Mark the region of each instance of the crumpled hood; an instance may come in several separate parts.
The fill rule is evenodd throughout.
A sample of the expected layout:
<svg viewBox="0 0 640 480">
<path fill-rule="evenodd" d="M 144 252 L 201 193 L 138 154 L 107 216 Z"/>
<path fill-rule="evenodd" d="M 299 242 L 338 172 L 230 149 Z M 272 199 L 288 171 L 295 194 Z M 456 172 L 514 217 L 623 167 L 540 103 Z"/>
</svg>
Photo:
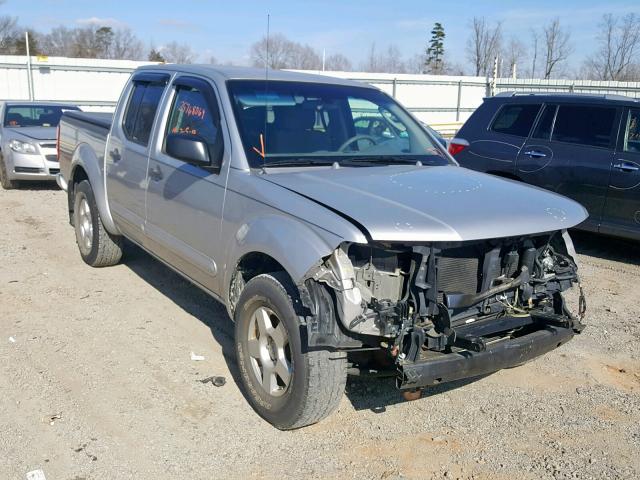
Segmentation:
<svg viewBox="0 0 640 480">
<path fill-rule="evenodd" d="M 364 227 L 373 240 L 384 241 L 459 241 L 516 236 L 565 229 L 575 226 L 587 218 L 587 212 L 580 204 L 557 194 L 516 182 L 454 166 L 424 167 L 394 165 L 390 166 L 328 169 L 305 168 L 296 170 L 274 169 L 265 174 L 261 178 L 307 197 L 341 213 Z"/>
<path fill-rule="evenodd" d="M 17 134 L 22 135 L 31 139 L 40 141 L 43 140 L 56 140 L 56 127 L 20 127 L 18 128 L 13 128 L 12 131 L 14 133 L 13 137 L 17 138 Z"/>
</svg>

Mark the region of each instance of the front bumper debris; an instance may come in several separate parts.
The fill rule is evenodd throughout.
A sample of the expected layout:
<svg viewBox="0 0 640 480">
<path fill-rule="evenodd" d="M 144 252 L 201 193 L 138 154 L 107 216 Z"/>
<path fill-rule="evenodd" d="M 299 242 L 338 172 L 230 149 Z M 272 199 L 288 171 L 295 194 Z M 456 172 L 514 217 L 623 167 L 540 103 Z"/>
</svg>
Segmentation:
<svg viewBox="0 0 640 480">
<path fill-rule="evenodd" d="M 402 389 L 418 388 L 488 374 L 506 368 L 517 366 L 557 348 L 571 339 L 575 333 L 574 328 L 545 325 L 540 329 L 516 338 L 501 339 L 493 343 L 488 343 L 485 350 L 478 352 L 467 350 L 436 355 L 432 358 L 405 363 L 398 365 L 397 388 Z"/>
</svg>

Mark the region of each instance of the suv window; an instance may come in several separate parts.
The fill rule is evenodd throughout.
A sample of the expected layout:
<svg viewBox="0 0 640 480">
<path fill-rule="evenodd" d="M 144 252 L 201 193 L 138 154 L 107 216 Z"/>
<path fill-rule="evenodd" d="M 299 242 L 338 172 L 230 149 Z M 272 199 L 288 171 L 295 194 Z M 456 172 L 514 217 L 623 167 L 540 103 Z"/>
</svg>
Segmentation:
<svg viewBox="0 0 640 480">
<path fill-rule="evenodd" d="M 523 137 L 527 137 L 530 131 L 538 112 L 541 108 L 541 104 L 509 104 L 503 106 L 496 117 L 491 128 L 494 132 Z"/>
<path fill-rule="evenodd" d="M 556 114 L 557 105 L 546 105 L 540 118 L 532 135 L 533 138 L 540 139 L 548 140 L 550 139 L 553 126 L 553 122 Z"/>
<path fill-rule="evenodd" d="M 220 121 L 217 112 L 217 105 L 211 105 L 204 94 L 198 88 L 179 85 L 171 109 L 167 130 L 167 134 L 176 134 L 186 136 L 196 136 L 208 145 L 210 154 L 213 157 L 218 149 L 222 149 L 222 138 L 220 130 Z"/>
<path fill-rule="evenodd" d="M 640 153 L 640 109 L 631 109 L 629 113 L 624 144 L 624 151 L 629 152 Z"/>
<path fill-rule="evenodd" d="M 142 83 L 136 82 L 132 91 L 123 124 L 123 128 L 126 138 L 132 141 L 146 146 L 148 143 L 155 116 L 165 85 L 157 83 Z"/>
<path fill-rule="evenodd" d="M 551 140 L 577 144 L 600 147 L 608 147 L 611 145 L 613 125 L 616 114 L 616 107 L 608 107 L 577 105 L 560 105 L 557 113 Z"/>
</svg>

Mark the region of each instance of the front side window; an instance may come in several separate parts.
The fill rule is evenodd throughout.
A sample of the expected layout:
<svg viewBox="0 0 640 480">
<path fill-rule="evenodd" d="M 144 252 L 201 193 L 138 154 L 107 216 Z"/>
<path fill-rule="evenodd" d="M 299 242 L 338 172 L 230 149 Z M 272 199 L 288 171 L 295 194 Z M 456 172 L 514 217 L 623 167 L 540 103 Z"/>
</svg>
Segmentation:
<svg viewBox="0 0 640 480">
<path fill-rule="evenodd" d="M 6 107 L 4 119 L 3 123 L 5 127 L 12 127 L 16 128 L 23 127 L 54 127 L 58 126 L 62 114 L 66 111 L 78 111 L 79 107 L 71 106 L 11 105 Z"/>
<path fill-rule="evenodd" d="M 418 161 L 430 165 L 444 165 L 450 162 L 440 147 L 435 145 L 419 124 L 390 97 L 375 89 L 364 87 L 300 82 L 235 80 L 227 83 L 245 150 L 251 167 L 267 165 L 297 166 L 339 163 L 352 166 L 366 166 L 389 163 L 414 163 Z"/>
<path fill-rule="evenodd" d="M 527 137 L 529 133 L 541 106 L 540 104 L 523 104 L 519 105 L 513 104 L 507 104 L 502 107 L 495 119 L 491 127 L 494 132 L 522 137 Z"/>
<path fill-rule="evenodd" d="M 123 129 L 126 137 L 130 140 L 145 146 L 148 144 L 155 117 L 165 86 L 164 84 L 156 83 L 136 82 L 130 97 L 123 123 Z"/>
<path fill-rule="evenodd" d="M 209 147 L 209 153 L 212 158 L 217 158 L 218 150 L 222 149 L 223 142 L 220 127 L 220 120 L 216 104 L 212 104 L 215 100 L 208 98 L 202 91 L 195 87 L 179 85 L 177 88 L 170 114 L 166 133 L 194 138 L 204 142 Z"/>
<path fill-rule="evenodd" d="M 631 109 L 628 116 L 624 146 L 624 151 L 629 152 L 640 153 L 640 109 Z"/>
<path fill-rule="evenodd" d="M 577 105 L 560 105 L 556 117 L 552 136 L 552 140 L 576 144 L 599 147 L 609 147 L 612 142 L 614 121 L 616 114 L 616 108 L 612 107 L 608 107 Z"/>
</svg>

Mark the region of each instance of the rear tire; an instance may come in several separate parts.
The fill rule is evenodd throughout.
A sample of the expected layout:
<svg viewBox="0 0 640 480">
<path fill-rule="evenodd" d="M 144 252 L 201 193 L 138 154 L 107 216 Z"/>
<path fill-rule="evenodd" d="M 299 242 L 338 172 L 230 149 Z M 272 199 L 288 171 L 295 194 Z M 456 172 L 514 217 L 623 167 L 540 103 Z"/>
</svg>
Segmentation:
<svg viewBox="0 0 640 480">
<path fill-rule="evenodd" d="M 83 261 L 93 267 L 102 267 L 115 265 L 121 260 L 123 240 L 121 236 L 113 235 L 105 230 L 96 204 L 94 195 L 90 184 L 86 179 L 75 185 L 74 198 L 74 225 L 78 247 Z"/>
<path fill-rule="evenodd" d="M 250 404 L 259 415 L 279 429 L 286 430 L 298 428 L 316 423 L 331 414 L 338 406 L 345 389 L 346 379 L 346 354 L 342 352 L 316 351 L 304 351 L 300 334 L 301 326 L 300 319 L 294 308 L 294 302 L 298 301 L 297 291 L 287 275 L 281 271 L 257 276 L 250 280 L 242 291 L 234 314 L 236 354 L 244 391 Z"/>
<path fill-rule="evenodd" d="M 14 189 L 18 187 L 18 181 L 10 179 L 8 173 L 4 159 L 4 158 L 0 153 L 0 183 L 3 189 L 7 190 Z"/>
</svg>

